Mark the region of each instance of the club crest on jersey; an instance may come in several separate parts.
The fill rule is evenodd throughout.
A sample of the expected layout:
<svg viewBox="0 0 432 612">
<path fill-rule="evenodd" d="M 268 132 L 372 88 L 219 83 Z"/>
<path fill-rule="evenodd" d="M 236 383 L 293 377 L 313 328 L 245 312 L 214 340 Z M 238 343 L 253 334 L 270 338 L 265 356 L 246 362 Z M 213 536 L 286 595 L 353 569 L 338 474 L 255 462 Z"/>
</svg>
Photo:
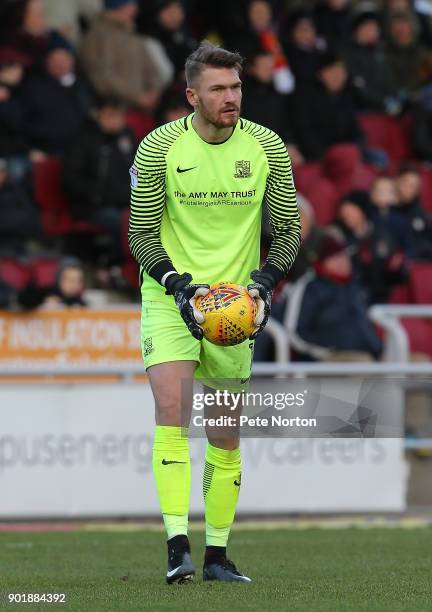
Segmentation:
<svg viewBox="0 0 432 612">
<path fill-rule="evenodd" d="M 235 161 L 235 169 L 234 178 L 246 178 L 252 176 L 252 174 L 250 168 L 250 161 L 242 160 L 237 160 L 239 161 Z"/>
</svg>

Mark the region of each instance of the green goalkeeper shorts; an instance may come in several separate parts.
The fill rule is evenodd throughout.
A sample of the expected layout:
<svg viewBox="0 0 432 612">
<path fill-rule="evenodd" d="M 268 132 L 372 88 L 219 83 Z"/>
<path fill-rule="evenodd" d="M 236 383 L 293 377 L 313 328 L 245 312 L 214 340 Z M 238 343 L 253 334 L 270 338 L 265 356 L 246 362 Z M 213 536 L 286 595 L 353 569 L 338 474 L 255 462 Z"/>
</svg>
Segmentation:
<svg viewBox="0 0 432 612">
<path fill-rule="evenodd" d="M 182 318 L 172 296 L 167 296 L 165 301 L 143 301 L 141 323 L 141 343 L 143 359 L 146 369 L 154 365 L 167 362 L 190 360 L 199 363 L 195 372 L 195 378 L 213 388 L 240 387 L 247 385 L 251 372 L 253 352 L 253 341 L 247 340 L 235 346 L 225 347 L 214 345 L 205 339 L 198 341 L 191 335 Z"/>
</svg>

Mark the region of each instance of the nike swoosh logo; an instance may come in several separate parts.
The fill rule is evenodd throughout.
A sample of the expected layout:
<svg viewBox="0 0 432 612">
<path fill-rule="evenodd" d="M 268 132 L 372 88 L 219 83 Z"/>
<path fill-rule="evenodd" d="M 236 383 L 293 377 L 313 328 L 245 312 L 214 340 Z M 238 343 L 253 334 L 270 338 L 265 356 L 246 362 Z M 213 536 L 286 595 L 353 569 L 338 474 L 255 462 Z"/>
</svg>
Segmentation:
<svg viewBox="0 0 432 612">
<path fill-rule="evenodd" d="M 238 482 L 236 479 L 234 482 L 234 485 L 239 487 L 241 486 L 241 482 Z"/>
<path fill-rule="evenodd" d="M 174 575 L 181 567 L 182 566 L 178 566 L 178 567 L 170 571 L 167 571 L 167 576 L 168 578 Z"/>
<path fill-rule="evenodd" d="M 178 166 L 177 169 L 177 173 L 181 173 L 189 171 L 194 169 L 198 167 L 193 167 L 182 169 Z"/>
<path fill-rule="evenodd" d="M 163 459 L 162 462 L 163 465 L 176 464 L 184 464 L 187 462 L 182 462 L 178 461 L 170 460 Z"/>
<path fill-rule="evenodd" d="M 241 378 L 240 380 L 240 384 L 244 384 L 248 382 L 250 380 L 250 376 L 246 378 Z"/>
</svg>

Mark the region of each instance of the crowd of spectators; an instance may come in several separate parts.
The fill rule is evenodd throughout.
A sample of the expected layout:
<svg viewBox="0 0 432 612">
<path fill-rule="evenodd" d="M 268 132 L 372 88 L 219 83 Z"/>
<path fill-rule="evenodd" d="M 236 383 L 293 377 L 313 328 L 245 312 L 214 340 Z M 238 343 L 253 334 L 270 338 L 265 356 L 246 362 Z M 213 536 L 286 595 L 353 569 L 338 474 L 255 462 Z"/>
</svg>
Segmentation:
<svg viewBox="0 0 432 612">
<path fill-rule="evenodd" d="M 290 285 L 304 283 L 296 333 L 298 354 L 313 359 L 329 350 L 357 350 L 378 359 L 382 347 L 366 321 L 368 305 L 391 300 L 393 290 L 407 282 L 413 261 L 432 261 L 432 204 L 426 196 L 425 182 L 432 177 L 432 2 L 411 0 L 309 0 L 245 0 L 204 3 L 193 0 L 4 0 L 0 7 L 0 259 L 52 256 L 62 261 L 71 255 L 81 258 L 90 286 L 128 289 L 136 297 L 137 275 L 124 244 L 129 194 L 129 170 L 138 141 L 155 126 L 190 113 L 184 95 L 184 60 L 204 37 L 244 55 L 242 116 L 274 129 L 285 142 L 292 160 L 302 222 L 302 248 L 288 280 Z M 377 140 L 367 127 L 367 118 L 372 116 L 381 130 L 390 125 L 409 150 L 395 157 L 391 142 Z M 58 188 L 48 203 L 38 196 L 45 166 L 55 157 Z M 275 316 L 289 308 L 287 295 L 280 287 L 275 300 Z M 62 210 L 64 225 L 57 227 L 43 206 Z M 263 255 L 270 241 L 269 226 L 263 215 Z M 83 299 L 65 300 L 57 289 L 56 299 L 68 305 L 84 305 Z M 350 325 L 351 335 L 335 334 L 332 326 Z M 6 281 L 1 279 L 1 295 L 9 295 Z M 344 345 L 333 346 L 337 335 Z"/>
</svg>

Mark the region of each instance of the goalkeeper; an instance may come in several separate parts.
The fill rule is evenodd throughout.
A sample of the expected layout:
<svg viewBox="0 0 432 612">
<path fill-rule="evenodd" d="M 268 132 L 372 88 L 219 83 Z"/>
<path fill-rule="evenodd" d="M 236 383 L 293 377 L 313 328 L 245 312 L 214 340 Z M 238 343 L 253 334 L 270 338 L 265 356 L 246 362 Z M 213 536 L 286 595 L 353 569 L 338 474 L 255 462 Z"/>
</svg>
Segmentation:
<svg viewBox="0 0 432 612">
<path fill-rule="evenodd" d="M 241 96 L 241 56 L 205 42 L 186 61 L 187 98 L 194 111 L 191 115 L 155 129 L 140 144 L 130 173 L 132 189 L 129 234 L 130 249 L 139 264 L 143 306 L 141 334 L 143 356 L 155 401 L 156 423 L 153 451 L 153 469 L 168 541 L 167 583 L 187 581 L 195 574 L 187 535 L 190 482 L 190 463 L 187 433 L 192 406 L 182 406 L 182 380 L 196 378 L 204 380 L 235 379 L 243 383 L 250 377 L 253 341 L 230 347 L 216 346 L 203 339 L 202 316 L 194 307 L 194 298 L 207 293 L 210 283 L 225 281 L 246 285 L 259 306 L 252 340 L 263 330 L 269 315 L 273 288 L 285 275 L 296 257 L 300 240 L 300 224 L 289 157 L 281 139 L 269 129 L 240 118 Z M 203 574 L 204 580 L 250 582 L 227 557 L 226 548 L 241 483 L 241 462 L 238 436 L 220 440 L 208 433 L 203 488 L 205 501 L 206 543 Z M 259 271 L 262 200 L 266 200 L 274 238 L 266 261 Z"/>
</svg>

